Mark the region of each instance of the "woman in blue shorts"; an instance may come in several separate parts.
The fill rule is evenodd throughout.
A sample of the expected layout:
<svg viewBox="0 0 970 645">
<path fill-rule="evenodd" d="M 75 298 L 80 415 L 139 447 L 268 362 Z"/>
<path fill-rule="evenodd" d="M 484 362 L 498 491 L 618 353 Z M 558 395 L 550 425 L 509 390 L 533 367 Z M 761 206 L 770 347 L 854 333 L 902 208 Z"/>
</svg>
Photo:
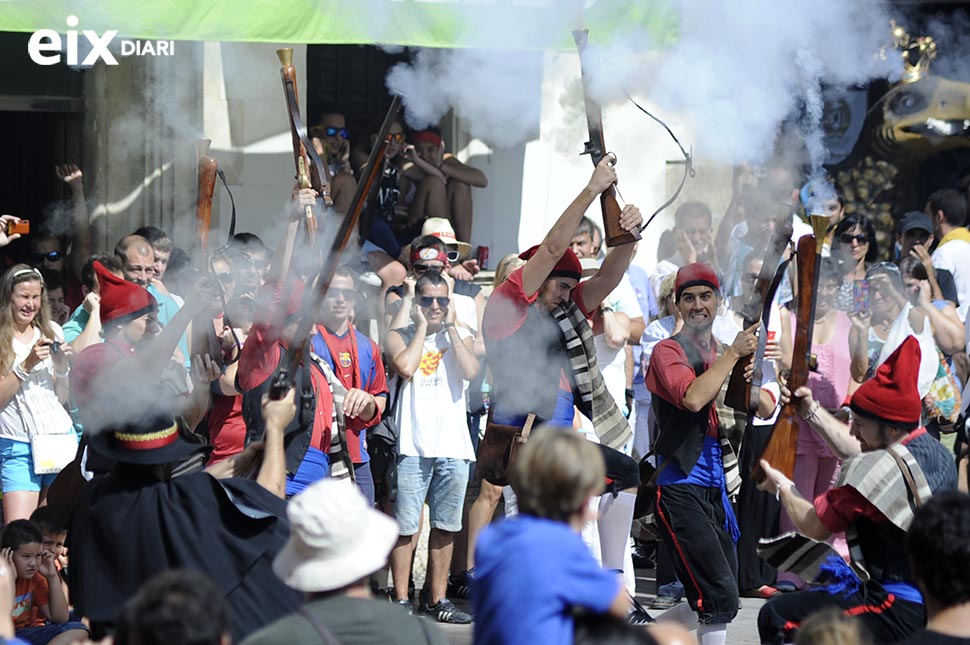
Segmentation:
<svg viewBox="0 0 970 645">
<path fill-rule="evenodd" d="M 4 521 L 27 519 L 43 498 L 57 473 L 37 474 L 33 456 L 31 438 L 40 435 L 67 434 L 77 441 L 71 419 L 62 404 L 67 400 L 70 346 L 65 343 L 61 327 L 52 321 L 43 279 L 39 271 L 24 264 L 17 264 L 6 271 L 0 279 L 0 481 L 2 485 Z"/>
</svg>

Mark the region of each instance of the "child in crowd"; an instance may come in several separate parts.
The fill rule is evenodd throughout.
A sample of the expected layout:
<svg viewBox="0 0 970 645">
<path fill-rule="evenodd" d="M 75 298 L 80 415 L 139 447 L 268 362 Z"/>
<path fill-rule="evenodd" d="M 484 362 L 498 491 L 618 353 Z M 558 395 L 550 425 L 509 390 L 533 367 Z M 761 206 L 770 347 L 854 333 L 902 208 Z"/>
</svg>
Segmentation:
<svg viewBox="0 0 970 645">
<path fill-rule="evenodd" d="M 49 506 L 38 507 L 31 515 L 30 521 L 37 525 L 42 535 L 42 551 L 53 554 L 53 561 L 59 575 L 60 584 L 70 606 L 70 599 L 66 580 L 67 554 L 66 544 L 67 530 L 56 517 Z"/>
<path fill-rule="evenodd" d="M 520 515 L 485 528 L 479 536 L 475 553 L 476 575 L 472 588 L 475 642 L 490 643 L 572 643 L 574 634 L 573 609 L 579 608 L 595 614 L 607 614 L 621 620 L 630 612 L 629 598 L 620 578 L 599 565 L 581 538 L 582 527 L 590 520 L 590 499 L 602 494 L 605 478 L 605 466 L 600 450 L 579 434 L 543 427 L 535 432 L 517 455 L 512 469 L 511 482 L 518 499 Z"/>
<path fill-rule="evenodd" d="M 61 586 L 58 571 L 54 564 L 54 553 L 43 549 L 43 534 L 36 524 L 28 520 L 16 520 L 6 525 L 0 540 L 0 552 L 4 561 L 16 571 L 15 595 L 12 615 L 17 637 L 33 645 L 66 645 L 84 640 L 88 636 L 87 628 L 80 622 L 69 622 L 68 603 Z"/>
</svg>

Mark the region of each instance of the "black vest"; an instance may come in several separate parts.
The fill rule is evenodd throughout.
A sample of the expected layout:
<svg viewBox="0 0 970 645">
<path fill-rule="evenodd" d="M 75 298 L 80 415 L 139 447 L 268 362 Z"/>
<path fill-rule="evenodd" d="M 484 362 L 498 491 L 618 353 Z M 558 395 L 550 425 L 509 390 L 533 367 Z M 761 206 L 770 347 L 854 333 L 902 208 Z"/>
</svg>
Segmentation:
<svg viewBox="0 0 970 645">
<path fill-rule="evenodd" d="M 703 450 L 704 439 L 708 431 L 710 409 L 714 402 L 710 402 L 697 412 L 681 409 L 653 393 L 651 403 L 659 431 L 659 435 L 654 446 L 655 451 L 666 459 L 673 459 L 685 474 L 689 474 L 698 460 Z M 682 347 L 697 377 L 705 372 L 704 360 L 690 341 L 678 334 L 670 337 Z"/>
<path fill-rule="evenodd" d="M 310 369 L 320 369 L 315 366 L 307 367 L 313 365 L 308 348 L 295 374 L 294 384 L 298 405 L 294 418 L 284 430 L 284 444 L 287 474 L 295 474 L 303 460 L 312 438 L 313 421 L 315 416 L 316 400 Z M 246 427 L 246 447 L 255 441 L 262 441 L 265 431 L 265 424 L 262 414 L 262 396 L 270 390 L 272 373 L 264 382 L 242 394 L 242 414 Z M 285 348 L 280 354 L 281 361 L 285 352 Z"/>
</svg>

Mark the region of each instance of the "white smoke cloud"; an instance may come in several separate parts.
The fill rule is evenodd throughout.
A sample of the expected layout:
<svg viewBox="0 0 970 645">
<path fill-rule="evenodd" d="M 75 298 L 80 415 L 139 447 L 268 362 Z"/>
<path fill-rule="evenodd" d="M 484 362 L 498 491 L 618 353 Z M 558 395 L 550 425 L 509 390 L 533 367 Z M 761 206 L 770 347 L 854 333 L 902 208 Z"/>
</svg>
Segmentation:
<svg viewBox="0 0 970 645">
<path fill-rule="evenodd" d="M 674 3 L 681 20 L 675 43 L 662 50 L 645 25 L 623 26 L 609 34 L 591 32 L 587 63 L 593 95 L 605 104 L 623 100 L 627 91 L 684 120 L 694 134 L 697 156 L 727 163 L 764 161 L 772 152 L 780 126 L 794 115 L 798 116 L 813 167 L 819 168 L 826 155 L 821 133 L 821 86 L 847 86 L 898 74 L 899 62 L 894 55 L 880 60 L 879 50 L 889 43 L 889 15 L 882 0 L 822 0 L 794 3 L 761 0 L 678 0 Z M 386 79 L 390 91 L 403 94 L 411 125 L 419 127 L 438 120 L 453 107 L 478 137 L 497 145 L 521 143 L 538 131 L 539 107 L 535 100 L 541 80 L 541 57 L 512 51 L 480 50 L 422 50 L 411 63 L 395 66 Z M 563 48 L 572 29 L 583 26 L 584 14 L 573 1 L 549 24 L 549 14 L 530 14 L 507 2 L 495 10 L 496 22 L 474 26 L 496 36 L 496 43 L 521 42 L 522 33 L 533 33 L 536 48 Z M 652 5 L 646 0 L 631 0 L 630 15 L 649 13 Z M 544 16 L 544 25 L 529 24 L 528 16 Z"/>
<path fill-rule="evenodd" d="M 537 135 L 540 118 L 540 87 L 542 76 L 542 53 L 480 50 L 438 50 L 426 49 L 419 51 L 412 63 L 396 65 L 388 74 L 387 85 L 391 92 L 402 95 L 405 104 L 408 124 L 419 129 L 436 123 L 453 107 L 462 117 L 473 136 L 479 136 L 498 146 L 510 146 Z"/>
</svg>

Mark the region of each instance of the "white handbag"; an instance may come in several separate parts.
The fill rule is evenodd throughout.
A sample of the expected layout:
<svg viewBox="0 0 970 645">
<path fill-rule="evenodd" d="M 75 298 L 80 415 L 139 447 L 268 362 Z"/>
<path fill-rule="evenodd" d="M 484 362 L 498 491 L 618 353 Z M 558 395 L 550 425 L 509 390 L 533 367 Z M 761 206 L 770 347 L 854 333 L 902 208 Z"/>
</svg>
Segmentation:
<svg viewBox="0 0 970 645">
<path fill-rule="evenodd" d="M 77 452 L 78 440 L 76 433 L 71 431 L 67 433 L 55 434 L 32 435 L 30 439 L 34 474 L 39 475 L 57 473 L 74 460 Z"/>
<path fill-rule="evenodd" d="M 71 428 L 67 433 L 45 434 L 33 434 L 25 420 L 20 406 L 20 402 L 15 395 L 14 402 L 30 442 L 34 474 L 39 475 L 59 473 L 66 466 L 73 461 L 77 453 L 78 441 L 77 435 Z"/>
</svg>

